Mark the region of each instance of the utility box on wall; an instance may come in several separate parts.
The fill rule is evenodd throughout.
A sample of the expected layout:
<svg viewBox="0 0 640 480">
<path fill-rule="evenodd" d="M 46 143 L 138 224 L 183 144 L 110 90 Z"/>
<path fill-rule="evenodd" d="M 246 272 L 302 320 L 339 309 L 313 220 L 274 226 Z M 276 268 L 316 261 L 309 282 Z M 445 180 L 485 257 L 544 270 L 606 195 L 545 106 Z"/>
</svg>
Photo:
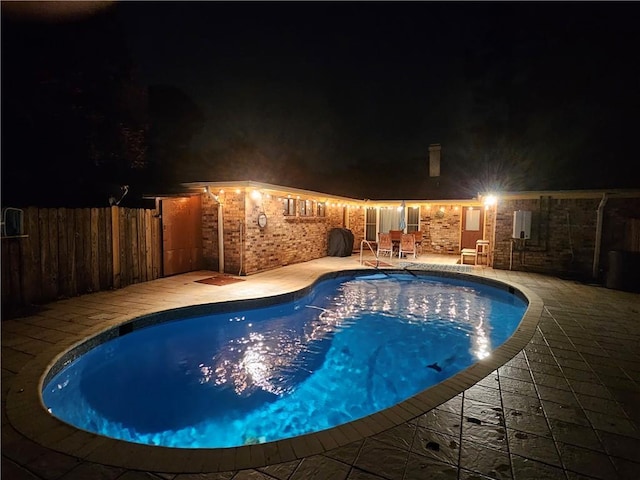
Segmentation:
<svg viewBox="0 0 640 480">
<path fill-rule="evenodd" d="M 24 213 L 22 209 L 8 207 L 3 209 L 2 214 L 2 219 L 0 231 L 2 237 L 7 237 L 24 236 Z"/>
<path fill-rule="evenodd" d="M 521 239 L 530 239 L 531 233 L 531 217 L 532 211 L 527 211 L 520 210 L 514 211 L 513 220 L 513 229 L 512 238 Z"/>
</svg>

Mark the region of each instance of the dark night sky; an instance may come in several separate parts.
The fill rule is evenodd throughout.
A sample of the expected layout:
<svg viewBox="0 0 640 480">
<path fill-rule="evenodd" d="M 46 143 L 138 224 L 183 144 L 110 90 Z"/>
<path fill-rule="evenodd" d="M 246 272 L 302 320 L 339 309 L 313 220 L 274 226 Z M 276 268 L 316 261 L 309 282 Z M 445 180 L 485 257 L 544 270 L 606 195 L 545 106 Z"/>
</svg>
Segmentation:
<svg viewBox="0 0 640 480">
<path fill-rule="evenodd" d="M 446 151 L 457 149 L 467 156 L 479 153 L 473 149 L 494 150 L 501 137 L 511 137 L 514 148 L 529 151 L 552 163 L 556 156 L 575 155 L 571 163 L 591 166 L 603 161 L 607 166 L 631 164 L 639 103 L 640 67 L 636 49 L 639 44 L 638 3 L 521 3 L 410 2 L 352 3 L 215 3 L 201 2 L 189 5 L 168 3 L 129 5 L 125 14 L 139 61 L 150 81 L 179 85 L 205 109 L 209 121 L 200 140 L 203 145 L 221 145 L 237 128 L 252 132 L 257 143 L 284 140 L 301 146 L 312 165 L 325 167 L 380 162 L 394 168 L 400 162 L 426 156 L 429 143 L 442 143 Z M 576 149 L 571 143 L 594 142 L 591 152 L 587 144 Z"/>
<path fill-rule="evenodd" d="M 475 2 L 120 2 L 110 9 L 124 25 L 124 40 L 144 83 L 177 86 L 204 112 L 205 124 L 193 141 L 187 180 L 217 180 L 206 175 L 218 162 L 236 162 L 249 168 L 246 179 L 273 180 L 250 168 L 252 153 L 270 161 L 296 161 L 310 172 L 310 180 L 299 180 L 305 188 L 381 198 L 397 194 L 390 184 L 410 181 L 426 175 L 429 143 L 443 144 L 443 174 L 459 178 L 459 172 L 478 172 L 464 182 L 459 197 L 494 185 L 496 178 L 508 178 L 503 188 L 531 189 L 640 187 L 636 141 L 640 109 L 639 2 Z M 239 141 L 246 148 L 233 150 Z"/>
</svg>

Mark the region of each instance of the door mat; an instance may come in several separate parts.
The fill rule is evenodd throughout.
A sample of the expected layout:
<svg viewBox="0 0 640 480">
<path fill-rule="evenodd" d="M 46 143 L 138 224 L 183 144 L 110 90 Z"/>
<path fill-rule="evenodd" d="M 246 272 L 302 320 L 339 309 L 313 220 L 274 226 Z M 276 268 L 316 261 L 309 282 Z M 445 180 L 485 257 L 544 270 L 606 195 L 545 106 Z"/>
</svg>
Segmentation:
<svg viewBox="0 0 640 480">
<path fill-rule="evenodd" d="M 232 276 L 224 275 L 218 275 L 199 280 L 194 282 L 218 286 L 222 286 L 238 282 L 244 281 L 244 279 L 236 278 Z"/>
<path fill-rule="evenodd" d="M 393 266 L 392 264 L 382 261 L 378 261 L 376 266 L 376 261 L 368 260 L 367 260 L 363 262 L 365 265 L 373 267 L 389 267 Z"/>
</svg>

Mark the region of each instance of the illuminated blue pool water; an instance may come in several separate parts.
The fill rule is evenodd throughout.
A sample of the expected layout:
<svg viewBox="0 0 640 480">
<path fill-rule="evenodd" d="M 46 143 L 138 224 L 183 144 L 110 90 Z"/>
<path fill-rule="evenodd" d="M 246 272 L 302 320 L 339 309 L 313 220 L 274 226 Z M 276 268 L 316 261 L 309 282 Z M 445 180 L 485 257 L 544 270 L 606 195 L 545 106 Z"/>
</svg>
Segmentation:
<svg viewBox="0 0 640 480">
<path fill-rule="evenodd" d="M 215 448 L 267 442 L 330 428 L 365 416 L 394 405 L 455 374 L 484 357 L 510 337 L 524 315 L 527 305 L 520 297 L 498 288 L 456 279 L 401 273 L 345 276 L 317 283 L 306 297 L 294 302 L 262 308 L 169 321 L 132 331 L 92 348 L 51 377 L 42 390 L 43 402 L 54 416 L 82 429 L 131 442 L 185 448 Z"/>
</svg>

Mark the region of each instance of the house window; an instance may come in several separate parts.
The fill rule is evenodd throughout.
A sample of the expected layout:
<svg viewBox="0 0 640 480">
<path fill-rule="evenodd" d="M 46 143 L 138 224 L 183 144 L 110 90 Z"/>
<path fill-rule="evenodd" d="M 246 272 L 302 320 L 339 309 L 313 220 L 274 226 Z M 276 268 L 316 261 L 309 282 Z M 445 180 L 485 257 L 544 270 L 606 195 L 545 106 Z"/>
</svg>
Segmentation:
<svg viewBox="0 0 640 480">
<path fill-rule="evenodd" d="M 365 229 L 365 238 L 368 240 L 376 240 L 378 232 L 388 232 L 391 230 L 400 230 L 403 219 L 406 226 L 405 231 L 409 233 L 420 230 L 420 207 L 405 208 L 404 211 L 397 208 L 383 208 L 380 208 L 378 217 L 376 208 L 370 208 L 366 210 Z"/>
<path fill-rule="evenodd" d="M 284 207 L 283 212 L 285 216 L 295 216 L 296 214 L 296 199 L 290 198 L 285 198 L 283 201 L 283 205 Z"/>
<path fill-rule="evenodd" d="M 371 241 L 377 241 L 377 230 L 376 226 L 377 222 L 377 209 L 373 208 L 366 208 L 365 225 L 365 236 L 366 240 Z"/>
<path fill-rule="evenodd" d="M 379 232 L 388 232 L 391 230 L 400 230 L 400 222 L 401 212 L 396 208 L 380 208 L 380 219 Z"/>
<path fill-rule="evenodd" d="M 313 216 L 313 202 L 310 200 L 301 200 L 299 203 L 300 212 L 300 216 Z"/>
<path fill-rule="evenodd" d="M 407 230 L 406 228 L 407 233 L 416 232 L 414 231 L 419 231 L 420 211 L 419 207 L 414 208 L 407 208 L 407 216 L 406 220 Z"/>
<path fill-rule="evenodd" d="M 465 226 L 465 230 L 470 231 L 480 231 L 480 210 L 476 209 L 468 208 L 466 211 Z"/>
<path fill-rule="evenodd" d="M 325 203 L 322 203 L 318 202 L 317 205 L 317 211 L 316 215 L 319 217 L 325 217 L 326 215 L 326 207 Z"/>
</svg>

